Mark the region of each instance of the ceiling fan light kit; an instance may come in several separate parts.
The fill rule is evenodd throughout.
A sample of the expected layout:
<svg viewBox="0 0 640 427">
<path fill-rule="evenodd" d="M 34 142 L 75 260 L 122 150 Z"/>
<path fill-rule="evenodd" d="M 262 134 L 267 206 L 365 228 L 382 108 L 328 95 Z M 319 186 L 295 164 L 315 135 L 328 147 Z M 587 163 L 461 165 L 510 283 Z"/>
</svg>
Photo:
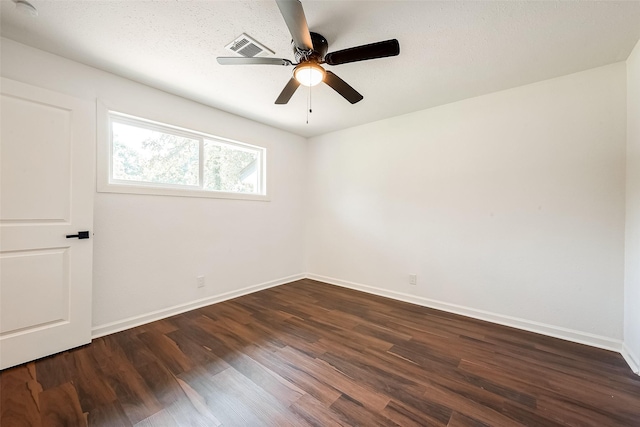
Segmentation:
<svg viewBox="0 0 640 427">
<path fill-rule="evenodd" d="M 217 62 L 222 65 L 246 65 L 250 64 L 269 65 L 295 65 L 293 76 L 286 85 L 276 100 L 275 104 L 287 104 L 299 86 L 314 86 L 323 82 L 333 89 L 350 103 L 355 104 L 364 98 L 361 94 L 335 74 L 324 69 L 320 64 L 326 64 L 332 66 L 347 63 L 399 55 L 400 49 L 398 40 L 394 39 L 368 44 L 328 53 L 328 42 L 322 35 L 309 31 L 302 5 L 299 0 L 275 0 L 278 6 L 291 35 L 294 54 L 297 64 L 286 59 L 274 58 L 238 58 L 218 57 Z"/>
<path fill-rule="evenodd" d="M 295 78 L 301 85 L 308 86 L 315 86 L 324 81 L 325 76 L 326 72 L 321 66 L 316 63 L 308 62 L 297 65 L 294 70 L 293 74 Z"/>
</svg>

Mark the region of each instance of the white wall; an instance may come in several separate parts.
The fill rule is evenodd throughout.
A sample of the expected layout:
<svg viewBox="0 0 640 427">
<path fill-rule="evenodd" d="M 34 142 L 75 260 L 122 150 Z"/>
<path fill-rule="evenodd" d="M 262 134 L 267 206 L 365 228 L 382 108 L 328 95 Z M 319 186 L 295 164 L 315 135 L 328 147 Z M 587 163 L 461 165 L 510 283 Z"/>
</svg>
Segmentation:
<svg viewBox="0 0 640 427">
<path fill-rule="evenodd" d="M 626 206 L 625 279 L 624 336 L 625 347 L 623 354 L 636 373 L 639 371 L 640 363 L 640 41 L 635 48 L 627 61 L 627 155 Z"/>
<path fill-rule="evenodd" d="M 97 193 L 95 198 L 93 312 L 94 332 L 103 333 L 168 313 L 177 306 L 188 308 L 202 299 L 214 300 L 222 294 L 235 292 L 251 286 L 280 283 L 303 274 L 304 167 L 306 142 L 304 138 L 241 118 L 2 38 L 1 74 L 5 77 L 89 100 L 100 99 L 116 110 L 261 146 L 267 147 L 269 202 Z M 206 288 L 196 289 L 197 275 L 206 275 Z"/>
<path fill-rule="evenodd" d="M 308 151 L 309 183 L 307 272 L 319 279 L 608 348 L 620 350 L 623 328 L 623 268 L 625 196 L 625 63 L 620 63 L 311 138 Z M 408 286 L 408 274 L 418 274 L 418 286 Z"/>
</svg>

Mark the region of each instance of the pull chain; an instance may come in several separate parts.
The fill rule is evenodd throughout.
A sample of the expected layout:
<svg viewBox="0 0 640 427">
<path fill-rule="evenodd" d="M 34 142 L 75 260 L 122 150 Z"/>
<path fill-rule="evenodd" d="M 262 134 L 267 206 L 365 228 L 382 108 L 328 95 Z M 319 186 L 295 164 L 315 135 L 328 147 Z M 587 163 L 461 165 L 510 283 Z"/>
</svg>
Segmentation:
<svg viewBox="0 0 640 427">
<path fill-rule="evenodd" d="M 312 113 L 312 98 L 311 93 L 312 95 L 311 86 L 309 86 L 309 87 L 309 113 Z"/>
<path fill-rule="evenodd" d="M 311 94 L 311 86 L 308 86 L 309 90 L 308 91 L 308 98 L 307 107 L 308 107 L 307 111 L 306 124 L 309 124 L 309 114 L 312 113 L 312 106 L 311 101 L 312 103 Z"/>
</svg>

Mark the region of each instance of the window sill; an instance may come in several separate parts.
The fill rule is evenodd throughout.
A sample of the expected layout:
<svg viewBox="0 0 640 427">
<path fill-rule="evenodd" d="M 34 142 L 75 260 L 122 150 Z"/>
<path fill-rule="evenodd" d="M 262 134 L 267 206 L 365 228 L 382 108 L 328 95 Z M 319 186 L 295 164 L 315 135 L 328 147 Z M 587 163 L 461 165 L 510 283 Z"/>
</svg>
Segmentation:
<svg viewBox="0 0 640 427">
<path fill-rule="evenodd" d="M 132 194 L 160 196 L 195 197 L 202 198 L 225 199 L 256 201 L 270 201 L 269 195 L 265 195 L 212 191 L 199 190 L 195 189 L 171 188 L 166 188 L 155 186 L 129 185 L 125 185 L 109 183 L 103 183 L 98 185 L 97 191 L 100 193 L 109 193 Z"/>
</svg>

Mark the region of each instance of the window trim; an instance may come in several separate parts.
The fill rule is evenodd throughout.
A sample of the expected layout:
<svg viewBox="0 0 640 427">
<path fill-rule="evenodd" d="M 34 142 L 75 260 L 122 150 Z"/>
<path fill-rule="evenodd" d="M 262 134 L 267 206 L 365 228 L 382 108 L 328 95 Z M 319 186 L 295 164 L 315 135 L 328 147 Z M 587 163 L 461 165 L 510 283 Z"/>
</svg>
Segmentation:
<svg viewBox="0 0 640 427">
<path fill-rule="evenodd" d="M 173 125 L 163 123 L 110 109 L 98 100 L 97 110 L 98 114 L 97 187 L 97 192 L 130 194 L 153 195 L 243 200 L 266 201 L 270 200 L 267 190 L 267 148 Z M 260 155 L 259 170 L 259 185 L 262 194 L 206 190 L 202 188 L 204 182 L 203 177 L 204 162 L 199 160 L 199 185 L 164 184 L 112 179 L 112 125 L 114 121 L 120 123 L 143 127 L 162 132 L 199 140 L 200 160 L 203 159 L 205 140 L 252 151 L 259 151 Z"/>
</svg>

